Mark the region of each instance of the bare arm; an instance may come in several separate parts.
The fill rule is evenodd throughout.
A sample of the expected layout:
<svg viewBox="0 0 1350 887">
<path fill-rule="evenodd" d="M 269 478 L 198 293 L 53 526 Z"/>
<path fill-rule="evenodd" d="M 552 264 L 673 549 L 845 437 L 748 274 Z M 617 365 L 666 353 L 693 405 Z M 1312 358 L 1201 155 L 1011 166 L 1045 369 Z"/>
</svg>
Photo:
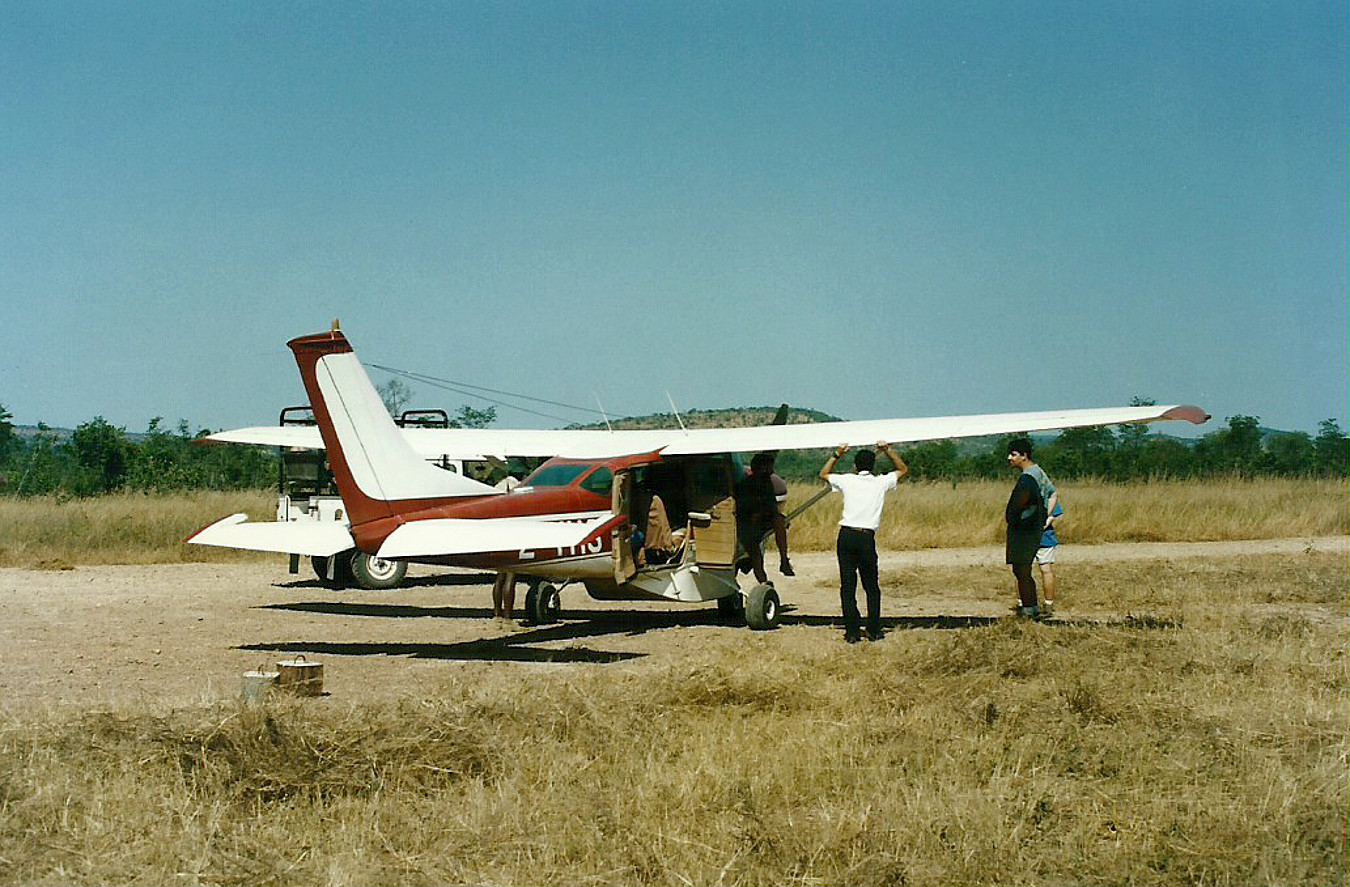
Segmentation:
<svg viewBox="0 0 1350 887">
<path fill-rule="evenodd" d="M 823 480 L 828 481 L 828 476 L 832 473 L 837 462 L 849 448 L 847 445 L 839 445 L 835 450 L 821 469 L 818 476 Z"/>
<path fill-rule="evenodd" d="M 1054 511 L 1058 503 L 1058 493 L 1056 489 L 1047 504 L 1047 510 L 1046 527 L 1048 528 L 1052 526 L 1055 519 Z"/>
<path fill-rule="evenodd" d="M 897 480 L 903 479 L 908 473 L 908 466 L 887 442 L 879 442 L 877 446 L 879 450 L 883 451 L 893 463 L 895 472 L 897 475 Z"/>
</svg>

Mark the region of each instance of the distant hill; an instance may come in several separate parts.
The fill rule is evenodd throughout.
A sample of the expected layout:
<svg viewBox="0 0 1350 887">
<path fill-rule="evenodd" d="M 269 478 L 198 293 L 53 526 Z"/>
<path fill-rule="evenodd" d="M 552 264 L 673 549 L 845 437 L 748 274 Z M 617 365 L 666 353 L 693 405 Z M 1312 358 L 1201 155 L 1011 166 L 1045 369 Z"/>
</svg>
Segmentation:
<svg viewBox="0 0 1350 887">
<path fill-rule="evenodd" d="M 73 429 L 54 427 L 42 427 L 26 425 L 15 425 L 13 430 L 16 437 L 25 442 L 30 442 L 40 437 L 44 437 L 58 444 L 63 444 L 69 442 L 73 434 Z M 128 440 L 139 443 L 147 437 L 146 432 L 125 432 Z"/>
<path fill-rule="evenodd" d="M 609 426 L 615 429 L 634 430 L 679 429 L 681 419 L 686 428 L 751 427 L 771 424 L 779 408 L 775 406 L 762 406 L 703 410 L 692 410 L 681 413 L 678 420 L 674 413 L 664 413 L 610 420 Z M 802 424 L 841 421 L 838 417 L 819 411 L 803 408 L 790 408 L 786 424 Z M 606 429 L 606 422 L 567 426 L 571 429 Z"/>
</svg>

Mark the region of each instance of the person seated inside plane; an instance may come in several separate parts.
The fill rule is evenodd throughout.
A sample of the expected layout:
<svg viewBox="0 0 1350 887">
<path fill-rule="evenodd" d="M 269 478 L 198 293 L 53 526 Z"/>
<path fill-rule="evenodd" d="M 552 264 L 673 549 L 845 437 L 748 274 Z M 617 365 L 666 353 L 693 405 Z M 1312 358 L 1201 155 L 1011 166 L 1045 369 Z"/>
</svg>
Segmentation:
<svg viewBox="0 0 1350 887">
<path fill-rule="evenodd" d="M 662 498 L 658 495 L 652 495 L 648 512 L 645 537 L 643 544 L 642 563 L 653 566 L 666 564 L 676 560 L 683 547 L 687 532 L 686 528 L 672 529 Z"/>
<path fill-rule="evenodd" d="M 640 478 L 641 484 L 650 495 L 660 497 L 664 507 L 665 515 L 672 529 L 678 529 L 686 526 L 688 521 L 687 515 L 688 509 L 684 490 L 685 484 L 684 473 L 677 466 L 655 465 L 647 468 Z"/>
</svg>

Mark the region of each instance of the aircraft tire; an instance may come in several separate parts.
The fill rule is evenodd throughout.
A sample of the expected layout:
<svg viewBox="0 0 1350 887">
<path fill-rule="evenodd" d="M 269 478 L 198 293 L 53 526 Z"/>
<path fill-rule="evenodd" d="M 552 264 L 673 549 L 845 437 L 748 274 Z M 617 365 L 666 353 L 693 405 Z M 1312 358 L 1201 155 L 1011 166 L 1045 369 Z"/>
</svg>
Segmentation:
<svg viewBox="0 0 1350 887">
<path fill-rule="evenodd" d="M 392 589 L 400 585 L 407 573 L 407 562 L 387 560 L 356 550 L 349 561 L 351 574 L 356 584 L 363 589 L 378 590 Z"/>
<path fill-rule="evenodd" d="M 777 627 L 781 610 L 779 598 L 774 588 L 768 584 L 760 584 L 751 589 L 747 599 L 745 613 L 747 625 L 753 630 L 769 630 Z"/>
<path fill-rule="evenodd" d="M 330 557 L 311 556 L 311 565 L 319 581 L 329 588 L 343 589 L 352 585 L 354 581 L 351 568 L 352 558 L 356 550 L 350 549 L 333 556 L 337 559 L 333 567 L 334 573 L 333 578 L 329 578 L 328 574 Z"/>
<path fill-rule="evenodd" d="M 559 621 L 561 614 L 560 591 L 553 585 L 549 583 L 538 583 L 529 586 L 526 593 L 525 604 L 526 616 L 534 624 L 549 624 Z"/>
<path fill-rule="evenodd" d="M 744 599 L 738 591 L 716 600 L 719 615 L 734 623 L 739 623 L 745 620 L 745 610 Z"/>
</svg>

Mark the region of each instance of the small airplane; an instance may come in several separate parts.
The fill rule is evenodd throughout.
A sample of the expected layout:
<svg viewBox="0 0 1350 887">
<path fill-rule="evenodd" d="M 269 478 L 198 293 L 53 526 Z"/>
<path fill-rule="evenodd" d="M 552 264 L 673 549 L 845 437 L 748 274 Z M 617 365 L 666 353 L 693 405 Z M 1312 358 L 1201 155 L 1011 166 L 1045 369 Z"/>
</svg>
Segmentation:
<svg viewBox="0 0 1350 887">
<path fill-rule="evenodd" d="M 328 557 L 352 547 L 381 560 L 478 568 L 531 579 L 525 602 L 526 618 L 542 624 L 559 619 L 561 588 L 579 582 L 597 600 L 715 601 L 724 614 L 742 618 L 754 630 L 777 626 L 782 606 L 772 583 L 740 588 L 734 491 L 742 472 L 736 453 L 895 443 L 1168 420 L 1204 423 L 1210 415 L 1187 404 L 707 429 L 619 430 L 401 429 L 394 423 L 349 342 L 335 323 L 333 329 L 289 341 L 350 523 L 251 523 L 243 513 L 226 517 L 188 538 L 188 543 Z M 550 458 L 509 493 L 435 466 L 424 454 L 445 452 L 502 453 Z M 219 433 L 214 440 L 273 443 L 275 428 Z M 283 430 L 292 446 L 313 446 L 312 429 Z"/>
</svg>

